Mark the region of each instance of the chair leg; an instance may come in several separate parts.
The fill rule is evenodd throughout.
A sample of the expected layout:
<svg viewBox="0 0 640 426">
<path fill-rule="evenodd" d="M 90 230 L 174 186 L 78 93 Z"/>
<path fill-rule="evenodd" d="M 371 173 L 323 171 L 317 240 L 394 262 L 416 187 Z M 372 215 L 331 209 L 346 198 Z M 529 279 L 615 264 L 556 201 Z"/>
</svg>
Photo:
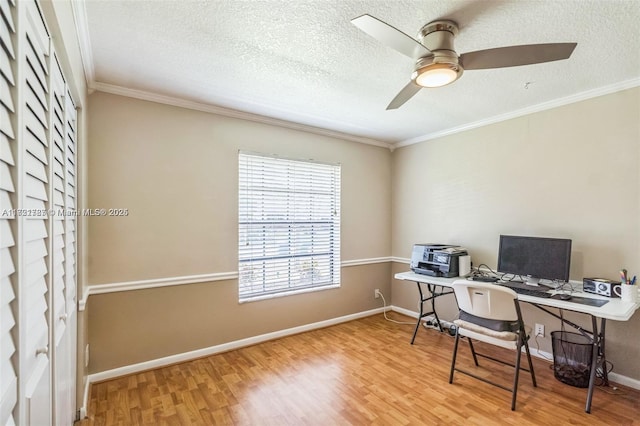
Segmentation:
<svg viewBox="0 0 640 426">
<path fill-rule="evenodd" d="M 528 343 L 525 339 L 524 344 L 524 345 L 527 357 L 528 363 L 533 385 L 535 387 L 537 387 L 537 385 L 533 366 L 531 358 L 530 351 Z"/>
<path fill-rule="evenodd" d="M 449 380 L 449 384 L 453 384 L 453 379 L 457 354 L 458 347 L 459 341 L 460 336 L 458 330 L 456 330 L 455 340 L 451 367 Z"/>
<path fill-rule="evenodd" d="M 467 338 L 472 355 L 475 365 L 475 366 L 479 366 L 478 360 L 477 357 L 471 338 L 467 337 Z"/>
<path fill-rule="evenodd" d="M 518 337 L 515 366 L 514 379 L 512 393 L 512 397 L 511 410 L 513 411 L 515 410 L 517 391 L 519 375 L 520 367 L 522 340 Z"/>
</svg>

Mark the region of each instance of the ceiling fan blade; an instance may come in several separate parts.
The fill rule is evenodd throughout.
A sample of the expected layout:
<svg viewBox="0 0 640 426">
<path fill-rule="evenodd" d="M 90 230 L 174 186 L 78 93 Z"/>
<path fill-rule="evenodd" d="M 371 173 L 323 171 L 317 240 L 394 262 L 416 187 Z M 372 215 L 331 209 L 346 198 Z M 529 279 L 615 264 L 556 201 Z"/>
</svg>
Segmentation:
<svg viewBox="0 0 640 426">
<path fill-rule="evenodd" d="M 417 85 L 412 81 L 411 81 L 402 89 L 390 103 L 385 110 L 397 109 L 414 96 L 422 87 Z"/>
<path fill-rule="evenodd" d="M 487 69 L 509 67 L 541 63 L 566 59 L 570 57 L 577 44 L 578 43 L 551 43 L 547 44 L 542 44 L 522 45 L 482 50 L 461 54 L 459 60 L 465 70 Z"/>
<path fill-rule="evenodd" d="M 366 14 L 351 20 L 354 25 L 364 32 L 386 45 L 414 59 L 431 54 L 428 49 L 416 40 L 401 31 L 378 19 L 370 15 Z"/>
</svg>

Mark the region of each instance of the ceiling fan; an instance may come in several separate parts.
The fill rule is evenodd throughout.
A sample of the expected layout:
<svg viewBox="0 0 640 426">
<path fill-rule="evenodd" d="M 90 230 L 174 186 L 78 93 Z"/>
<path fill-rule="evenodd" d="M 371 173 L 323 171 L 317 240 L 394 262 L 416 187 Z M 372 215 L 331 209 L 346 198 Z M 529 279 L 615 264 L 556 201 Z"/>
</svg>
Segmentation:
<svg viewBox="0 0 640 426">
<path fill-rule="evenodd" d="M 416 60 L 415 69 L 408 84 L 399 92 L 386 109 L 397 109 L 414 96 L 422 87 L 431 88 L 440 87 L 451 83 L 460 78 L 464 70 L 490 69 L 534 64 L 566 59 L 570 57 L 577 43 L 556 43 L 521 45 L 481 50 L 458 55 L 454 48 L 453 41 L 459 30 L 455 22 L 448 20 L 437 20 L 429 23 L 422 27 L 418 34 L 419 41 L 388 24 L 370 15 L 366 14 L 351 20 L 356 27 L 386 45 Z"/>
</svg>

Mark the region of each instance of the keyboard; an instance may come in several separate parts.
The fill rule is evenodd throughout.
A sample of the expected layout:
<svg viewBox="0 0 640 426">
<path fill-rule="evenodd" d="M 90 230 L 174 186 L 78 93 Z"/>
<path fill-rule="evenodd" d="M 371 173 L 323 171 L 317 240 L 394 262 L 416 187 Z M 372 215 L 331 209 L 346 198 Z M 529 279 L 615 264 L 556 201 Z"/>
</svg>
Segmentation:
<svg viewBox="0 0 640 426">
<path fill-rule="evenodd" d="M 519 294 L 542 298 L 549 298 L 553 295 L 545 290 L 543 290 L 521 287 L 526 284 L 519 283 L 505 282 L 498 284 L 510 288 Z"/>
</svg>

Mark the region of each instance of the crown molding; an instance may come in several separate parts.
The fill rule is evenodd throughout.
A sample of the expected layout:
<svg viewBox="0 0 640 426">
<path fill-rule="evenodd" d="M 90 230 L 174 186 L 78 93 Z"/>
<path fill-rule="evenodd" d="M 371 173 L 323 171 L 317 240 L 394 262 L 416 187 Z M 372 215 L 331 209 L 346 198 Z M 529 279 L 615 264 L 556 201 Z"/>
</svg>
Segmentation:
<svg viewBox="0 0 640 426">
<path fill-rule="evenodd" d="M 96 81 L 94 63 L 89 32 L 85 0 L 76 0 L 71 2 L 80 52 L 88 93 L 90 94 L 97 90 L 108 93 L 189 109 L 280 127 L 333 138 L 385 148 L 393 151 L 394 147 L 392 143 L 312 126 L 222 107 L 193 101 L 187 99 L 169 96 L 154 93 Z"/>
<path fill-rule="evenodd" d="M 72 11 L 74 18 L 80 52 L 81 60 L 89 93 L 91 93 L 91 87 L 94 83 L 95 79 L 95 72 L 94 63 L 88 27 L 88 22 L 85 4 L 85 0 L 77 0 L 75 1 L 71 1 Z"/>
<path fill-rule="evenodd" d="M 184 99 L 125 87 L 101 82 L 94 82 L 90 85 L 92 90 L 168 105 L 249 121 L 286 128 L 338 139 L 386 148 L 391 150 L 393 146 L 392 144 L 373 139 L 348 134 L 307 125 L 292 122 L 260 115 L 226 108 L 209 104 L 201 103 Z"/>
<path fill-rule="evenodd" d="M 395 144 L 393 148 L 399 148 L 458 133 L 497 123 L 530 114 L 543 111 L 609 94 L 640 86 L 640 78 L 633 79 L 620 82 L 561 98 L 535 105 L 511 112 L 495 116 L 460 126 L 404 140 Z"/>
<path fill-rule="evenodd" d="M 76 0 L 71 2 L 84 72 L 89 93 L 97 91 L 194 110 L 305 132 L 338 139 L 386 148 L 393 152 L 395 149 L 458 133 L 478 128 L 534 113 L 629 89 L 640 85 L 640 78 L 635 78 L 531 106 L 522 109 L 436 132 L 430 133 L 393 143 L 349 134 L 294 122 L 193 101 L 182 98 L 174 97 L 95 81 L 95 71 L 87 18 L 85 0 Z"/>
</svg>

